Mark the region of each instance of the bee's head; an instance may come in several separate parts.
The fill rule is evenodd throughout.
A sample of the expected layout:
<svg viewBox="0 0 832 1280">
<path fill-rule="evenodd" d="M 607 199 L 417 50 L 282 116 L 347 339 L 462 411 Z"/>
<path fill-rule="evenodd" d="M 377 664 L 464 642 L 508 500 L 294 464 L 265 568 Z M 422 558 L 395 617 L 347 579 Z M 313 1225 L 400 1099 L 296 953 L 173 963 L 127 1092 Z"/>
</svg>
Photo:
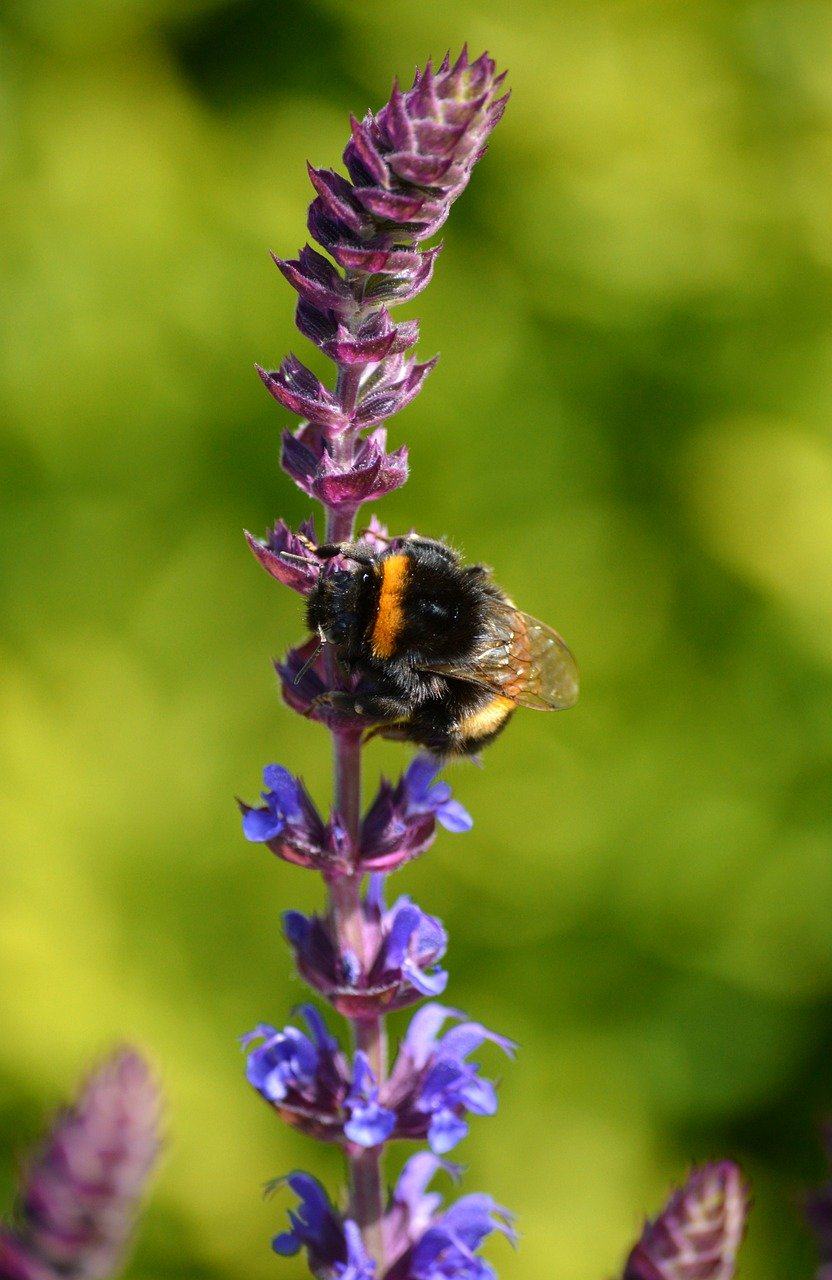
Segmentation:
<svg viewBox="0 0 832 1280">
<path fill-rule="evenodd" d="M 322 640 L 333 645 L 339 656 L 348 659 L 357 657 L 368 620 L 368 590 L 372 585 L 373 576 L 370 569 L 360 563 L 345 567 L 335 568 L 322 574 L 309 597 L 307 605 L 307 622 L 310 630 L 318 633 Z"/>
</svg>

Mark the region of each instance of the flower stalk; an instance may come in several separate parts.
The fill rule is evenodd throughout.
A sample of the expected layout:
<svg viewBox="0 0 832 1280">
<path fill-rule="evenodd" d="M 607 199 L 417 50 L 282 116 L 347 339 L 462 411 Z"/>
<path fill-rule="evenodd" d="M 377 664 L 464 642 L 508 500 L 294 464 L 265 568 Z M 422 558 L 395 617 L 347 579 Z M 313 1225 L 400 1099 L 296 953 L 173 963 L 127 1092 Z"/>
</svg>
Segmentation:
<svg viewBox="0 0 832 1280">
<path fill-rule="evenodd" d="M 351 1056 L 344 1053 L 313 1006 L 303 1009 L 310 1031 L 261 1025 L 247 1038 L 249 1081 L 280 1115 L 318 1139 L 340 1143 L 346 1156 L 350 1185 L 348 1214 L 341 1218 L 313 1178 L 295 1173 L 287 1181 L 302 1201 L 289 1231 L 273 1242 L 278 1254 L 306 1248 L 312 1272 L 325 1280 L 488 1276 L 491 1272 L 474 1251 L 493 1230 L 513 1236 L 506 1213 L 486 1197 L 468 1195 L 443 1214 L 438 1194 L 426 1190 L 445 1153 L 467 1133 L 466 1114 L 492 1115 L 497 1098 L 468 1055 L 490 1039 L 510 1053 L 512 1045 L 475 1023 L 463 1022 L 439 1037 L 453 1011 L 431 1002 L 416 1015 L 390 1074 L 385 1019 L 387 1012 L 442 993 L 448 976 L 439 966 L 447 941 L 441 924 L 403 897 L 387 909 L 383 878 L 429 848 L 438 825 L 460 833 L 472 823 L 445 783 L 435 782 L 439 762 L 417 756 L 395 786 L 384 779 L 370 807 L 362 813 L 361 750 L 367 722 L 338 710 L 332 694 L 355 691 L 359 684 L 313 636 L 276 664 L 284 699 L 294 711 L 327 726 L 333 740 L 333 802 L 326 821 L 299 780 L 279 765 L 266 767 L 261 806 L 241 805 L 244 833 L 286 861 L 322 874 L 329 900 L 322 918 L 287 912 L 284 927 L 302 976 L 351 1026 Z M 306 244 L 296 259 L 274 261 L 297 295 L 296 325 L 335 365 L 334 385 L 328 388 L 292 353 L 275 370 L 257 369 L 270 395 L 302 420 L 296 431 L 284 431 L 281 464 L 300 489 L 324 507 L 324 542 L 330 546 L 353 542 L 360 508 L 406 483 L 408 448 L 388 449 L 385 422 L 415 398 L 435 364 L 408 355 L 420 335 L 417 322 L 394 323 L 390 309 L 415 297 L 430 282 L 441 245 L 422 246 L 441 228 L 507 105 L 494 62 L 485 54 L 471 62 L 465 48 L 454 63 L 427 64 L 406 92 L 396 84 L 383 109 L 352 122 L 343 160 L 348 174 L 308 166 L 314 193 L 306 226 L 320 250 Z M 339 553 L 324 560 L 316 554 L 316 529 L 309 521 L 296 534 L 280 521 L 264 540 L 246 535 L 257 560 L 277 580 L 307 597 L 322 575 L 342 572 L 346 562 Z M 414 1156 L 389 1196 L 383 1169 L 384 1145 L 394 1139 L 428 1141 L 433 1153 Z M 359 538 L 372 553 L 389 545 L 386 532 L 374 519 Z"/>
</svg>

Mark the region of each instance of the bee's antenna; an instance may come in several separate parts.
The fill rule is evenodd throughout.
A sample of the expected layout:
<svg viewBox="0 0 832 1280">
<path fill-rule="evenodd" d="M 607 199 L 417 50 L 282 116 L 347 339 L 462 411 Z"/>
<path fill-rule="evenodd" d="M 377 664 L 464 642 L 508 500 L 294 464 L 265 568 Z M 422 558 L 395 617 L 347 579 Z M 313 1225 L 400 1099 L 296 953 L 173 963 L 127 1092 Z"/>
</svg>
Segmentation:
<svg viewBox="0 0 832 1280">
<path fill-rule="evenodd" d="M 309 562 L 308 557 L 305 557 L 292 553 L 281 551 L 278 556 L 282 560 L 289 560 L 306 566 Z"/>
<path fill-rule="evenodd" d="M 317 658 L 321 652 L 326 642 L 325 636 L 321 633 L 319 642 L 294 679 L 293 684 L 296 686 L 309 668 Z"/>
<path fill-rule="evenodd" d="M 380 541 L 390 545 L 395 539 L 389 535 L 383 534 L 373 529 L 369 526 L 366 526 L 359 531 L 357 537 L 359 541 L 368 534 L 370 534 Z"/>
</svg>

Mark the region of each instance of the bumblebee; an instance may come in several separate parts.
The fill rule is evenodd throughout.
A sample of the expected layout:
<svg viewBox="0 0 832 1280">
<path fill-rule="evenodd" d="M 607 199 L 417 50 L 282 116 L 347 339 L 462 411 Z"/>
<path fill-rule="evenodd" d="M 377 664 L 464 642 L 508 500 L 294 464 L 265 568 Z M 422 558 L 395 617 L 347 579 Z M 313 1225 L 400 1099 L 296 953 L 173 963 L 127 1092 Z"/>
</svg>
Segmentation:
<svg viewBox="0 0 832 1280">
<path fill-rule="evenodd" d="M 483 565 L 465 565 L 446 543 L 412 535 L 392 540 L 383 551 L 372 551 L 366 543 L 334 544 L 316 548 L 323 559 L 339 557 L 347 564 L 322 574 L 307 601 L 308 628 L 333 648 L 344 670 L 361 678 L 356 694 L 341 692 L 326 694 L 324 700 L 334 710 L 366 718 L 382 736 L 412 741 L 440 757 L 473 755 L 492 741 L 505 727 L 518 705 L 548 711 L 570 708 L 578 697 L 578 669 L 568 647 L 553 629 L 516 608 Z"/>
</svg>

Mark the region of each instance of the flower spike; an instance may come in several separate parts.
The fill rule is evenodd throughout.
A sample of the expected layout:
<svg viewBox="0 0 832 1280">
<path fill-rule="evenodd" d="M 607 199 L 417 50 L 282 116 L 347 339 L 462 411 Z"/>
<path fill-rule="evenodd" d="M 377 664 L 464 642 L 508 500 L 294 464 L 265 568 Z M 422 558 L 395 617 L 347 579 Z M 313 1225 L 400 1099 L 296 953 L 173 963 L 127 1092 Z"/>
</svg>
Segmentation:
<svg viewBox="0 0 832 1280">
<path fill-rule="evenodd" d="M 94 1071 L 75 1103 L 58 1114 L 47 1137 L 30 1162 L 22 1185 L 16 1219 L 9 1228 L 0 1228 L 0 1275 L 5 1280 L 105 1280 L 119 1269 L 130 1238 L 144 1188 L 159 1152 L 160 1094 L 146 1061 L 133 1049 L 120 1050 Z"/>
<path fill-rule="evenodd" d="M 738 1167 L 727 1161 L 693 1170 L 684 1186 L 673 1194 L 662 1213 L 645 1227 L 640 1240 L 631 1253 L 624 1270 L 623 1280 L 730 1280 L 734 1275 L 737 1252 L 743 1235 L 748 1209 L 748 1193 Z"/>
<path fill-rule="evenodd" d="M 353 1026 L 353 1050 L 343 1051 L 311 1004 L 301 1009 L 306 1026 L 260 1024 L 245 1039 L 248 1080 L 276 1113 L 298 1130 L 343 1147 L 351 1174 L 350 1206 L 342 1216 L 313 1177 L 295 1172 L 285 1180 L 301 1201 L 273 1246 L 284 1257 L 303 1251 L 318 1280 L 489 1280 L 494 1274 L 477 1250 L 492 1231 L 514 1238 L 509 1214 L 486 1195 L 464 1196 L 447 1210 L 428 1184 L 467 1131 L 468 1116 L 494 1114 L 497 1094 L 471 1057 L 487 1041 L 512 1054 L 512 1043 L 446 1007 L 429 1003 L 416 1015 L 388 1074 L 384 1017 L 445 992 L 447 935 L 441 922 L 404 895 L 385 905 L 382 877 L 428 850 L 440 828 L 458 835 L 473 824 L 430 756 L 417 755 L 395 784 L 382 779 L 375 798 L 361 815 L 359 780 L 360 742 L 379 726 L 379 695 L 371 673 L 360 674 L 338 663 L 329 629 L 310 612 L 312 634 L 275 665 L 287 706 L 333 732 L 336 786 L 328 820 L 320 814 L 301 781 L 282 765 L 267 766 L 259 804 L 240 804 L 244 835 L 289 863 L 321 872 L 331 892 L 326 912 L 284 912 L 283 927 L 301 977 Z M 296 295 L 296 327 L 336 365 L 335 381 L 323 380 L 295 354 L 256 370 L 274 401 L 301 422 L 283 431 L 281 465 L 299 489 L 325 507 L 322 547 L 310 522 L 296 532 L 279 520 L 263 540 L 247 534 L 252 552 L 271 577 L 312 600 L 352 562 L 372 574 L 380 553 L 400 546 L 374 518 L 356 540 L 356 515 L 361 507 L 401 487 L 409 477 L 407 445 L 387 446 L 388 421 L 418 397 L 437 359 L 417 360 L 418 322 L 393 320 L 393 308 L 414 298 L 430 283 L 443 246 L 432 241 L 465 187 L 505 104 L 503 77 L 486 53 L 472 62 L 465 48 L 457 59 L 426 64 L 407 89 L 394 82 L 390 99 L 378 112 L 352 118 L 343 157 L 346 173 L 312 163 L 307 168 L 314 195 L 306 217 L 310 240 L 295 258 L 272 256 Z M 409 1159 L 388 1202 L 382 1176 L 382 1149 L 392 1140 L 426 1141 L 431 1149 Z"/>
</svg>

